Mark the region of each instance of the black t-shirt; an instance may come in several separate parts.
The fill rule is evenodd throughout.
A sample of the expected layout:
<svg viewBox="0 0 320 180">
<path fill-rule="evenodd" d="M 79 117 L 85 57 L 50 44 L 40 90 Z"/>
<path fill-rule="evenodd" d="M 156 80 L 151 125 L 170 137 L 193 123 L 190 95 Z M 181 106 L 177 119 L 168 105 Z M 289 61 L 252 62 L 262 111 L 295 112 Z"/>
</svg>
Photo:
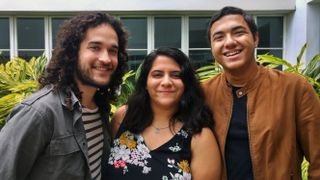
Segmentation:
<svg viewBox="0 0 320 180">
<path fill-rule="evenodd" d="M 251 160 L 250 153 L 248 133 L 247 120 L 247 94 L 241 97 L 237 97 L 236 91 L 241 88 L 234 87 L 232 88 L 233 96 L 233 106 L 232 115 L 227 136 L 225 151 L 226 162 L 227 168 L 227 174 L 228 180 L 253 180 L 253 176 Z"/>
</svg>

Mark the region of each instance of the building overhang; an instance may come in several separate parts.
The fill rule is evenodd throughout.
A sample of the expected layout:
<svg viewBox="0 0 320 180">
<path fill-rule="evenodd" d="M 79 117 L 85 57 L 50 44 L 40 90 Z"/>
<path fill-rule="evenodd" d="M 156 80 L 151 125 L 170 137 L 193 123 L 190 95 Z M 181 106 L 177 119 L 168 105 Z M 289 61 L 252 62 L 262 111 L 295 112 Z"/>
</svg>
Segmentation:
<svg viewBox="0 0 320 180">
<path fill-rule="evenodd" d="M 207 12 L 217 11 L 225 6 L 234 6 L 239 7 L 249 12 L 290 12 L 295 10 L 295 0 L 270 0 L 266 1 L 260 0 L 1 0 L 0 5 L 0 12 L 74 12 L 93 11 L 120 12 L 137 12 L 135 11 L 152 12 L 156 11 L 163 12 L 167 12 L 182 11 L 186 12 L 193 11 L 209 11 Z"/>
</svg>

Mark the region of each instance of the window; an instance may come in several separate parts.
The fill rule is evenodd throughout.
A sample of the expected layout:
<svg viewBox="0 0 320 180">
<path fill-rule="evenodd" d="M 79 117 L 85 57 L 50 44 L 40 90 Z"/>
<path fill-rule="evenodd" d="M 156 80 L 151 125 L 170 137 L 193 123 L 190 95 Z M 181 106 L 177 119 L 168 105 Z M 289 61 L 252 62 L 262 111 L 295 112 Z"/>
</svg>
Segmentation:
<svg viewBox="0 0 320 180">
<path fill-rule="evenodd" d="M 136 70 L 139 66 L 143 60 L 147 53 L 148 44 L 147 39 L 147 34 L 148 36 L 147 29 L 147 18 L 145 17 L 125 17 L 121 18 L 121 21 L 125 27 L 129 34 L 128 45 L 128 51 L 129 59 L 128 63 L 129 69 L 133 69 Z"/>
<path fill-rule="evenodd" d="M 18 49 L 18 56 L 23 58 L 27 60 L 34 56 L 38 56 L 42 55 L 45 50 L 45 43 L 44 38 L 45 40 L 44 29 L 44 18 L 18 18 L 17 21 L 17 27 Z"/>
<path fill-rule="evenodd" d="M 207 39 L 207 29 L 210 19 L 210 17 L 190 17 L 189 20 L 189 56 L 194 67 L 198 68 L 202 66 L 207 65 L 213 62 L 213 58 L 211 53 L 210 46 Z"/>
<path fill-rule="evenodd" d="M 210 45 L 207 41 L 207 27 L 210 20 L 210 16 L 184 15 L 172 15 L 160 14 L 150 15 L 136 14 L 131 16 L 120 16 L 121 21 L 129 33 L 128 49 L 129 59 L 128 65 L 130 69 L 136 70 L 148 53 L 157 48 L 163 46 L 169 46 L 179 48 L 190 57 L 192 65 L 196 68 L 213 63 L 213 58 L 211 54 Z M 44 51 L 49 58 L 52 49 L 55 45 L 55 39 L 59 27 L 69 16 L 60 16 L 23 17 L 0 17 L 0 50 L 2 53 L 0 56 L 0 63 L 15 56 L 19 56 L 27 60 L 31 58 L 29 57 L 42 55 Z M 256 52 L 257 55 L 268 53 L 282 58 L 283 54 L 283 16 L 256 16 L 257 23 L 260 36 L 260 42 Z"/>
<path fill-rule="evenodd" d="M 163 46 L 168 46 L 172 47 L 181 48 L 181 17 L 156 17 L 155 20 L 155 26 L 154 30 L 155 34 L 154 39 L 155 37 L 155 48 L 157 48 Z"/>
<path fill-rule="evenodd" d="M 52 19 L 52 46 L 54 49 L 55 45 L 55 44 L 57 32 L 59 28 L 62 24 L 67 18 L 62 17 L 56 18 L 57 17 L 53 18 Z"/>
<path fill-rule="evenodd" d="M 267 54 L 273 55 L 277 57 L 282 58 L 283 54 L 283 17 L 279 16 L 275 16 L 277 17 L 257 17 L 257 23 L 259 35 L 259 44 L 257 50 L 257 55 L 264 54 L 269 53 Z"/>
<path fill-rule="evenodd" d="M 0 63 L 4 63 L 8 61 L 10 58 L 10 43 L 9 22 L 9 18 L 0 17 L 0 54 Z"/>
</svg>

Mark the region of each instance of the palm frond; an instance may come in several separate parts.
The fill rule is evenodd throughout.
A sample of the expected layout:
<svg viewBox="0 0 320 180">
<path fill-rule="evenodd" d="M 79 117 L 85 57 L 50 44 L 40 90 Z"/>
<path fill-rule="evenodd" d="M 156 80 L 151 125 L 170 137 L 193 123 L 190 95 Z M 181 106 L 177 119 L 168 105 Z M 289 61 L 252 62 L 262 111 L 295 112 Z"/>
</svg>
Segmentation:
<svg viewBox="0 0 320 180">
<path fill-rule="evenodd" d="M 263 55 L 258 55 L 257 57 L 257 61 L 261 64 L 267 64 L 267 67 L 273 68 L 281 65 L 285 66 L 289 68 L 293 67 L 293 65 L 287 61 L 277 57 L 270 55 L 267 54 Z"/>
</svg>

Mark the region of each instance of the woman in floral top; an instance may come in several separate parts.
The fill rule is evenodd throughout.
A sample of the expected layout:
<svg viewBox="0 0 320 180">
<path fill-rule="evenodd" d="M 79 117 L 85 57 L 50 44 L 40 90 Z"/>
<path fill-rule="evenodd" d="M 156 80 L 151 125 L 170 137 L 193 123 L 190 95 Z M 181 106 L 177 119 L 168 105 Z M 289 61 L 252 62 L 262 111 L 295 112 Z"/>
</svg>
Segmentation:
<svg viewBox="0 0 320 180">
<path fill-rule="evenodd" d="M 147 56 L 142 65 L 140 74 L 136 84 L 135 91 L 128 101 L 127 105 L 123 106 L 115 113 L 111 124 L 114 138 L 108 163 L 107 171 L 109 179 L 114 180 L 132 179 L 143 180 L 166 180 L 177 179 L 186 180 L 190 179 L 201 180 L 220 180 L 221 160 L 216 140 L 211 130 L 212 126 L 212 114 L 208 109 L 204 102 L 204 97 L 194 72 L 187 56 L 181 50 L 174 48 L 163 47 L 154 51 Z"/>
</svg>

